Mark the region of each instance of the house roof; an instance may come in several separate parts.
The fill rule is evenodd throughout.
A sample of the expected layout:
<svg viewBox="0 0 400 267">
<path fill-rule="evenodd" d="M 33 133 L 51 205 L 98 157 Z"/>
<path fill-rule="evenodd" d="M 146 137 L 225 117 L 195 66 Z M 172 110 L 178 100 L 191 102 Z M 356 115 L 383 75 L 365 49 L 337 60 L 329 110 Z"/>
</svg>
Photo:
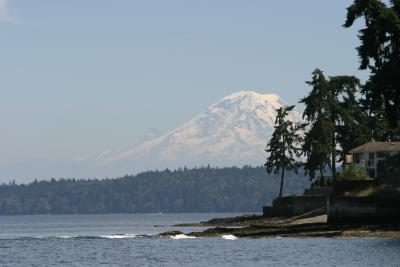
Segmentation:
<svg viewBox="0 0 400 267">
<path fill-rule="evenodd" d="M 400 142 L 371 142 L 362 145 L 350 150 L 349 153 L 354 153 L 373 152 L 381 152 L 379 151 L 395 152 L 400 151 Z"/>
</svg>

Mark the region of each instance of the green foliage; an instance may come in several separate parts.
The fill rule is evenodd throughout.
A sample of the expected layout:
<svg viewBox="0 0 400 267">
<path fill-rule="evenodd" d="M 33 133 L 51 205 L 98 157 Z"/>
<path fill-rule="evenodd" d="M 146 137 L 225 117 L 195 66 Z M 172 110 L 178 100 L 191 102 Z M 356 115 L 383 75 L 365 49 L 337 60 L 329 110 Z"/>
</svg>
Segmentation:
<svg viewBox="0 0 400 267">
<path fill-rule="evenodd" d="M 347 18 L 344 27 L 351 27 L 357 18 L 364 17 L 365 27 L 359 31 L 359 37 L 361 44 L 357 49 L 361 62 L 360 69 L 370 69 L 371 75 L 362 92 L 365 97 L 364 106 L 369 113 L 369 120 L 371 127 L 375 127 L 379 125 L 386 125 L 384 132 L 377 128 L 378 131 L 373 132 L 372 138 L 375 140 L 400 140 L 400 4 L 398 0 L 391 0 L 387 5 L 383 1 L 375 0 L 355 0 L 353 4 L 347 8 Z"/>
<path fill-rule="evenodd" d="M 355 95 L 359 85 L 359 80 L 350 81 L 355 77 L 349 77 L 349 84 L 344 84 L 347 90 L 346 94 L 343 94 L 338 104 L 338 114 L 339 120 L 336 126 L 336 139 L 341 148 L 339 151 L 340 156 L 339 160 L 343 162 L 349 150 L 370 141 L 371 131 L 370 125 L 368 123 L 368 114 L 365 109 L 361 105 L 361 99 L 357 99 Z M 344 76 L 337 76 L 331 79 L 333 82 L 336 78 L 340 78 Z"/>
<path fill-rule="evenodd" d="M 117 179 L 89 180 L 66 179 L 43 181 L 35 181 L 29 184 L 17 184 L 13 183 L 0 185 L 0 214 L 59 214 L 82 213 L 147 213 L 162 212 L 166 213 L 179 212 L 231 212 L 260 211 L 261 207 L 271 202 L 279 185 L 277 175 L 266 175 L 264 167 L 222 168 L 215 168 L 205 167 L 203 168 L 170 170 L 145 172 L 134 176 L 125 176 Z M 308 186 L 306 179 L 299 179 L 295 173 L 288 173 L 287 193 L 298 193 Z"/>
<path fill-rule="evenodd" d="M 353 164 L 351 164 L 344 170 L 340 173 L 339 173 L 337 177 L 338 181 L 350 181 L 365 180 L 369 180 L 371 179 L 368 175 L 365 169 L 357 165 Z"/>
<path fill-rule="evenodd" d="M 343 160 L 347 151 L 352 148 L 363 143 L 368 139 L 364 137 L 363 131 L 365 130 L 364 122 L 367 114 L 361 110 L 355 96 L 359 86 L 359 80 L 353 76 L 335 76 L 326 78 L 321 70 L 317 69 L 312 73 L 312 80 L 307 83 L 313 88 L 308 96 L 304 97 L 300 102 L 305 104 L 305 108 L 303 116 L 309 123 L 309 128 L 305 135 L 303 146 L 303 152 L 307 159 L 304 168 L 306 173 L 310 175 L 311 179 L 315 178 L 317 170 L 321 177 L 325 176 L 323 175 L 327 165 L 331 169 L 333 182 L 335 180 L 336 172 L 337 154 L 339 153 L 341 161 Z M 338 143 L 342 150 L 337 151 Z"/>
<path fill-rule="evenodd" d="M 308 96 L 305 97 L 299 102 L 305 104 L 305 109 L 302 116 L 309 122 L 309 129 L 306 133 L 303 145 L 303 152 L 306 157 L 306 161 L 304 167 L 306 174 L 309 174 L 311 178 L 314 178 L 316 171 L 320 171 L 320 177 L 324 176 L 324 171 L 327 165 L 329 166 L 331 159 L 331 155 L 334 153 L 335 147 L 332 143 L 335 133 L 333 117 L 333 109 L 331 96 L 333 92 L 330 91 L 329 84 L 329 80 L 326 79 L 322 71 L 318 69 L 315 69 L 312 74 L 312 80 L 307 82 L 312 88 L 312 89 Z"/>
<path fill-rule="evenodd" d="M 275 122 L 274 131 L 270 140 L 267 145 L 266 153 L 269 153 L 265 166 L 268 173 L 274 172 L 275 174 L 281 171 L 281 181 L 279 193 L 279 197 L 282 197 L 285 170 L 294 170 L 297 174 L 297 170 L 300 166 L 300 163 L 296 159 L 299 155 L 300 148 L 297 146 L 301 141 L 301 137 L 298 132 L 300 128 L 300 126 L 286 119 L 289 113 L 289 112 L 293 110 L 295 106 L 283 106 L 277 110 L 277 116 Z"/>
<path fill-rule="evenodd" d="M 348 192 L 347 192 L 343 195 L 350 197 L 363 197 L 382 198 L 386 199 L 389 198 L 399 200 L 400 198 L 400 188 L 389 185 L 381 185 L 383 186 L 376 187 L 370 186 L 362 190 L 355 190 Z"/>
<path fill-rule="evenodd" d="M 304 164 L 304 169 L 306 174 L 310 175 L 310 179 L 314 179 L 316 175 L 316 171 L 319 171 L 320 177 L 323 177 L 326 167 L 330 164 L 331 146 L 331 138 L 333 130 L 330 123 L 320 115 L 314 122 L 311 126 L 308 132 L 306 132 L 303 145 L 303 152 L 306 157 L 306 161 Z"/>
</svg>

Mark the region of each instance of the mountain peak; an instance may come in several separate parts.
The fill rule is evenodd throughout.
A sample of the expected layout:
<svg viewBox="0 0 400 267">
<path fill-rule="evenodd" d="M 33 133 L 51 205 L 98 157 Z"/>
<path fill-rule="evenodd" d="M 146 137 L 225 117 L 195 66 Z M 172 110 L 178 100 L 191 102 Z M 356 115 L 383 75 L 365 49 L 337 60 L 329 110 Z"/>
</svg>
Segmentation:
<svg viewBox="0 0 400 267">
<path fill-rule="evenodd" d="M 223 98 L 222 100 L 229 100 L 233 101 L 238 100 L 245 98 L 251 98 L 255 100 L 261 101 L 274 102 L 281 100 L 280 96 L 274 93 L 261 94 L 257 92 L 249 90 L 243 90 L 234 93 L 230 95 Z"/>
<path fill-rule="evenodd" d="M 232 115 L 236 112 L 236 116 L 238 111 L 239 112 L 257 113 L 257 116 L 264 118 L 269 117 L 268 121 L 274 121 L 275 117 L 276 109 L 288 104 L 278 95 L 273 93 L 263 94 L 258 93 L 254 91 L 239 91 L 223 98 L 215 104 L 210 107 L 208 111 L 215 112 L 221 112 L 219 111 L 228 112 Z"/>
<path fill-rule="evenodd" d="M 164 134 L 107 156 L 101 159 L 99 163 L 103 165 L 115 164 L 122 168 L 122 164 L 126 164 L 126 172 L 130 172 L 131 168 L 139 167 L 149 169 L 166 167 L 173 168 L 181 166 L 198 166 L 212 164 L 216 166 L 247 165 L 262 165 L 265 159 L 265 145 L 272 133 L 276 115 L 276 109 L 288 104 L 275 93 L 262 94 L 252 91 L 239 91 L 223 98 L 188 122 Z M 294 110 L 290 113 L 289 118 L 294 121 L 300 120 L 301 115 Z"/>
</svg>

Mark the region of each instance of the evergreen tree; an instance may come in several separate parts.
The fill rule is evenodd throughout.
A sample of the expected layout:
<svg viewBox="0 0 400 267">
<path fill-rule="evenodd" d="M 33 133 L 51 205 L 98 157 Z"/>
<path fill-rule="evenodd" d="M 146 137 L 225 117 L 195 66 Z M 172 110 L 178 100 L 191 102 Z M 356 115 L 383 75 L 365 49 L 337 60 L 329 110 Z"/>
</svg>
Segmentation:
<svg viewBox="0 0 400 267">
<path fill-rule="evenodd" d="M 368 126 L 368 114 L 362 110 L 361 110 L 359 105 L 347 101 L 342 104 L 343 109 L 341 114 L 342 122 L 336 127 L 337 131 L 337 141 L 340 145 L 339 158 L 339 162 L 342 162 L 343 167 L 345 167 L 344 161 L 348 151 L 352 149 L 365 143 L 370 141 L 370 129 Z"/>
<path fill-rule="evenodd" d="M 340 147 L 339 156 L 339 161 L 342 161 L 344 166 L 345 157 L 349 150 L 365 143 L 369 141 L 371 138 L 368 113 L 361 107 L 361 99 L 356 99 L 356 93 L 360 86 L 360 83 L 358 79 L 352 76 L 335 76 L 330 79 L 330 84 L 337 90 L 341 91 L 341 96 L 336 100 L 338 101 L 337 105 L 338 107 L 337 112 L 338 116 L 335 128 L 336 132 L 336 140 Z"/>
<path fill-rule="evenodd" d="M 289 112 L 293 110 L 295 106 L 285 106 L 277 109 L 277 116 L 275 122 L 274 131 L 270 140 L 267 145 L 266 153 L 269 153 L 265 166 L 268 173 L 274 172 L 276 174 L 281 172 L 281 176 L 279 193 L 279 197 L 282 198 L 283 187 L 285 175 L 285 170 L 294 170 L 296 173 L 301 164 L 295 159 L 299 156 L 299 149 L 296 144 L 300 144 L 301 138 L 298 132 L 300 126 L 292 122 L 287 119 Z"/>
<path fill-rule="evenodd" d="M 363 92 L 370 111 L 371 123 L 370 127 L 374 129 L 378 125 L 386 125 L 385 132 L 379 131 L 373 134 L 373 139 L 390 140 L 400 140 L 400 2 L 397 0 L 391 0 L 388 5 L 378 0 L 355 0 L 353 4 L 347 8 L 347 18 L 344 27 L 351 27 L 356 19 L 363 17 L 365 22 L 365 27 L 359 31 L 359 37 L 361 44 L 357 49 L 361 62 L 360 69 L 370 69 L 371 73 L 368 83 L 363 89 Z"/>
<path fill-rule="evenodd" d="M 368 129 L 367 129 L 366 133 L 368 133 L 368 137 L 369 141 L 381 141 L 390 140 L 391 133 L 390 132 L 384 109 L 384 106 L 379 100 L 380 104 L 373 100 L 372 91 L 373 84 L 368 80 L 362 87 L 361 93 L 365 97 L 360 100 L 360 108 L 366 112 L 367 116 L 365 121 Z"/>
<path fill-rule="evenodd" d="M 321 179 L 324 175 L 324 171 L 327 165 L 329 166 L 330 162 L 330 156 L 333 150 L 331 142 L 334 132 L 332 125 L 329 121 L 329 114 L 326 113 L 329 109 L 328 82 L 321 70 L 317 69 L 311 74 L 313 75 L 312 80 L 306 83 L 312 87 L 310 94 L 299 102 L 305 104 L 305 109 L 302 116 L 309 122 L 309 130 L 305 135 L 302 149 L 303 153 L 306 157 L 306 161 L 304 167 L 306 174 L 309 174 L 312 180 L 315 176 L 315 172 L 319 170 Z"/>
<path fill-rule="evenodd" d="M 315 178 L 315 172 L 319 170 L 321 178 L 327 165 L 330 168 L 332 173 L 332 180 L 335 181 L 336 177 L 336 167 L 338 151 L 342 160 L 348 149 L 355 147 L 364 141 L 360 129 L 363 122 L 363 114 L 359 108 L 355 96 L 355 94 L 359 86 L 359 80 L 353 76 L 336 76 L 326 79 L 322 71 L 318 69 L 314 70 L 312 80 L 307 82 L 312 88 L 311 93 L 299 102 L 306 104 L 303 116 L 309 123 L 310 127 L 308 132 L 305 135 L 303 146 L 303 152 L 307 158 L 305 165 L 305 171 L 309 174 L 311 178 Z M 355 139 L 349 139 L 350 136 L 355 136 Z M 337 151 L 339 145 L 342 149 Z"/>
<path fill-rule="evenodd" d="M 202 168 L 155 171 L 149 171 L 133 176 L 125 176 L 120 178 L 99 180 L 95 179 L 86 180 L 76 179 L 67 179 L 34 181 L 28 184 L 17 184 L 13 182 L 6 184 L 0 184 L 0 215 L 11 214 L 43 214 L 102 213 L 185 212 L 220 212 L 259 211 L 260 207 L 271 202 L 274 198 L 279 186 L 279 175 L 273 174 L 265 176 L 265 167 L 252 167 L 248 166 L 241 168 L 234 167 L 214 168 L 206 166 Z M 298 193 L 308 186 L 307 180 L 290 171 L 287 175 L 287 193 Z"/>
<path fill-rule="evenodd" d="M 330 157 L 332 148 L 331 147 L 331 137 L 333 133 L 333 129 L 332 126 L 327 119 L 324 118 L 323 115 L 319 115 L 311 125 L 309 130 L 305 133 L 304 141 L 302 146 L 303 154 L 307 157 L 304 166 L 305 174 L 309 175 L 311 180 L 315 178 L 316 171 L 318 171 L 321 178 L 323 178 L 326 167 L 330 165 L 331 158 Z"/>
</svg>

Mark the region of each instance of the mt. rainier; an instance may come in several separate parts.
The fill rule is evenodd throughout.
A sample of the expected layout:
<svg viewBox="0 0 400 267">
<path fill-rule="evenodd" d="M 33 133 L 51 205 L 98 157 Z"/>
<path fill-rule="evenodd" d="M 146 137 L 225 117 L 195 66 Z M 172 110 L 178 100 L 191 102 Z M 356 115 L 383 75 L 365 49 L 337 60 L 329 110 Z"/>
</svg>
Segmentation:
<svg viewBox="0 0 400 267">
<path fill-rule="evenodd" d="M 96 165 L 101 168 L 118 170 L 118 172 L 132 173 L 139 170 L 168 168 L 203 166 L 209 164 L 213 166 L 250 165 L 260 165 L 264 163 L 266 156 L 264 151 L 266 144 L 272 133 L 276 114 L 276 109 L 287 104 L 276 94 L 261 94 L 251 91 L 241 91 L 223 98 L 203 112 L 181 126 L 160 136 L 143 142 L 123 150 L 117 151 L 108 151 L 99 155 L 96 159 Z M 301 116 L 296 110 L 290 114 L 289 119 L 295 121 L 301 121 Z"/>
</svg>

